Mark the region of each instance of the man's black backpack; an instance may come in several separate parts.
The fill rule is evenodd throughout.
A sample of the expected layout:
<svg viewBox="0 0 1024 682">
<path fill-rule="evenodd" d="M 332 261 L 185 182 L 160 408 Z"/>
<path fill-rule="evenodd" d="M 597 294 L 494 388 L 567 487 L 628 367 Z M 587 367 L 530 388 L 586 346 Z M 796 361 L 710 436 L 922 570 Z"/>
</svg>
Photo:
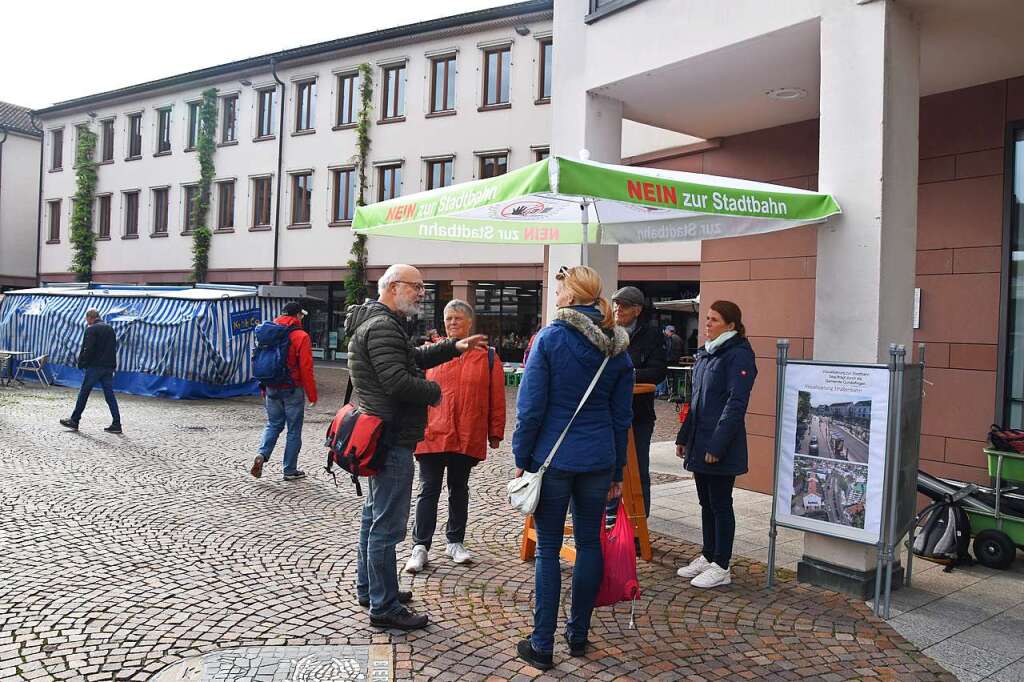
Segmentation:
<svg viewBox="0 0 1024 682">
<path fill-rule="evenodd" d="M 958 502 L 972 493 L 971 486 L 967 486 L 953 495 L 947 495 L 922 510 L 917 517 L 917 533 L 914 538 L 912 550 L 915 556 L 946 566 L 945 572 L 949 572 L 959 565 L 969 565 L 973 562 L 968 551 L 971 536 L 970 518 Z"/>
</svg>

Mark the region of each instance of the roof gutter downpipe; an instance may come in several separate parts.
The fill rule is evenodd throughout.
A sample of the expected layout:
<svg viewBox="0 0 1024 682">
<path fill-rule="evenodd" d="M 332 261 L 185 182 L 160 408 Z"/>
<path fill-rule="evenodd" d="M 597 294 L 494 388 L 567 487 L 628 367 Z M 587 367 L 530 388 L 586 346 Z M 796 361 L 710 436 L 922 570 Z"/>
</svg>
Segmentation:
<svg viewBox="0 0 1024 682">
<path fill-rule="evenodd" d="M 278 77 L 276 60 L 271 57 L 270 62 L 273 77 L 281 89 L 279 110 L 278 133 L 279 139 L 277 173 L 276 179 L 277 185 L 276 189 L 274 235 L 272 284 L 280 284 L 279 277 L 279 251 L 280 229 L 280 206 L 282 191 L 282 176 L 284 133 L 285 95 L 285 83 Z"/>
<path fill-rule="evenodd" d="M 36 117 L 34 111 L 30 116 L 30 122 L 32 126 L 40 135 L 40 142 L 37 201 L 37 241 L 35 265 L 35 279 L 36 287 L 41 286 L 41 276 L 42 218 L 44 166 L 45 133 L 36 122 Z"/>
</svg>

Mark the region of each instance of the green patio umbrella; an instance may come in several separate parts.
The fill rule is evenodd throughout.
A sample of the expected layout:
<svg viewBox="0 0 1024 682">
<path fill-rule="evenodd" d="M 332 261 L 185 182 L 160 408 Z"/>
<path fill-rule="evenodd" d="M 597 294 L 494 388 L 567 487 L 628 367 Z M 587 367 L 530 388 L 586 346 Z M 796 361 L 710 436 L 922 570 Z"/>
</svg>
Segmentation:
<svg viewBox="0 0 1024 682">
<path fill-rule="evenodd" d="M 762 233 L 822 222 L 841 210 L 830 195 L 775 185 L 715 176 L 649 168 L 613 165 L 554 156 L 503 175 L 408 195 L 358 208 L 352 225 L 359 234 L 496 244 L 619 244 L 700 240 Z"/>
</svg>

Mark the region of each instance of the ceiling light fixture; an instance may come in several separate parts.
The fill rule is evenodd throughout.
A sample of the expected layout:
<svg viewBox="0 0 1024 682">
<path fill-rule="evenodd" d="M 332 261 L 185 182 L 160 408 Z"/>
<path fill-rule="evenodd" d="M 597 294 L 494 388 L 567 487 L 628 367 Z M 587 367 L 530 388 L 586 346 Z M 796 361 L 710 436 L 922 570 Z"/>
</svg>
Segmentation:
<svg viewBox="0 0 1024 682">
<path fill-rule="evenodd" d="M 765 91 L 766 96 L 777 101 L 789 101 L 801 99 L 807 96 L 807 90 L 797 87 L 784 87 Z"/>
</svg>

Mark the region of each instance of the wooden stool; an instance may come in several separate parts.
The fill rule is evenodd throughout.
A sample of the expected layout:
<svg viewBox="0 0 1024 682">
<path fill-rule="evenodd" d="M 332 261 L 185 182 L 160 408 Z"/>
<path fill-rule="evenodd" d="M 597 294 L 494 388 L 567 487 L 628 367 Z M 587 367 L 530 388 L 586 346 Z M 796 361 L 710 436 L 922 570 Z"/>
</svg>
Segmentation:
<svg viewBox="0 0 1024 682">
<path fill-rule="evenodd" d="M 629 428 L 627 459 L 623 474 L 622 500 L 633 526 L 635 536 L 639 541 L 641 558 L 649 562 L 652 558 L 652 554 L 642 489 L 640 481 L 633 429 Z M 525 520 L 520 552 L 521 560 L 526 561 L 534 558 L 536 551 L 537 535 L 533 515 L 528 515 Z M 561 557 L 570 563 L 574 563 L 576 558 L 576 547 L 563 543 L 560 553 Z M 634 395 L 652 393 L 657 389 L 654 384 L 635 384 Z M 567 523 L 564 528 L 564 536 L 573 537 L 573 527 Z"/>
</svg>

